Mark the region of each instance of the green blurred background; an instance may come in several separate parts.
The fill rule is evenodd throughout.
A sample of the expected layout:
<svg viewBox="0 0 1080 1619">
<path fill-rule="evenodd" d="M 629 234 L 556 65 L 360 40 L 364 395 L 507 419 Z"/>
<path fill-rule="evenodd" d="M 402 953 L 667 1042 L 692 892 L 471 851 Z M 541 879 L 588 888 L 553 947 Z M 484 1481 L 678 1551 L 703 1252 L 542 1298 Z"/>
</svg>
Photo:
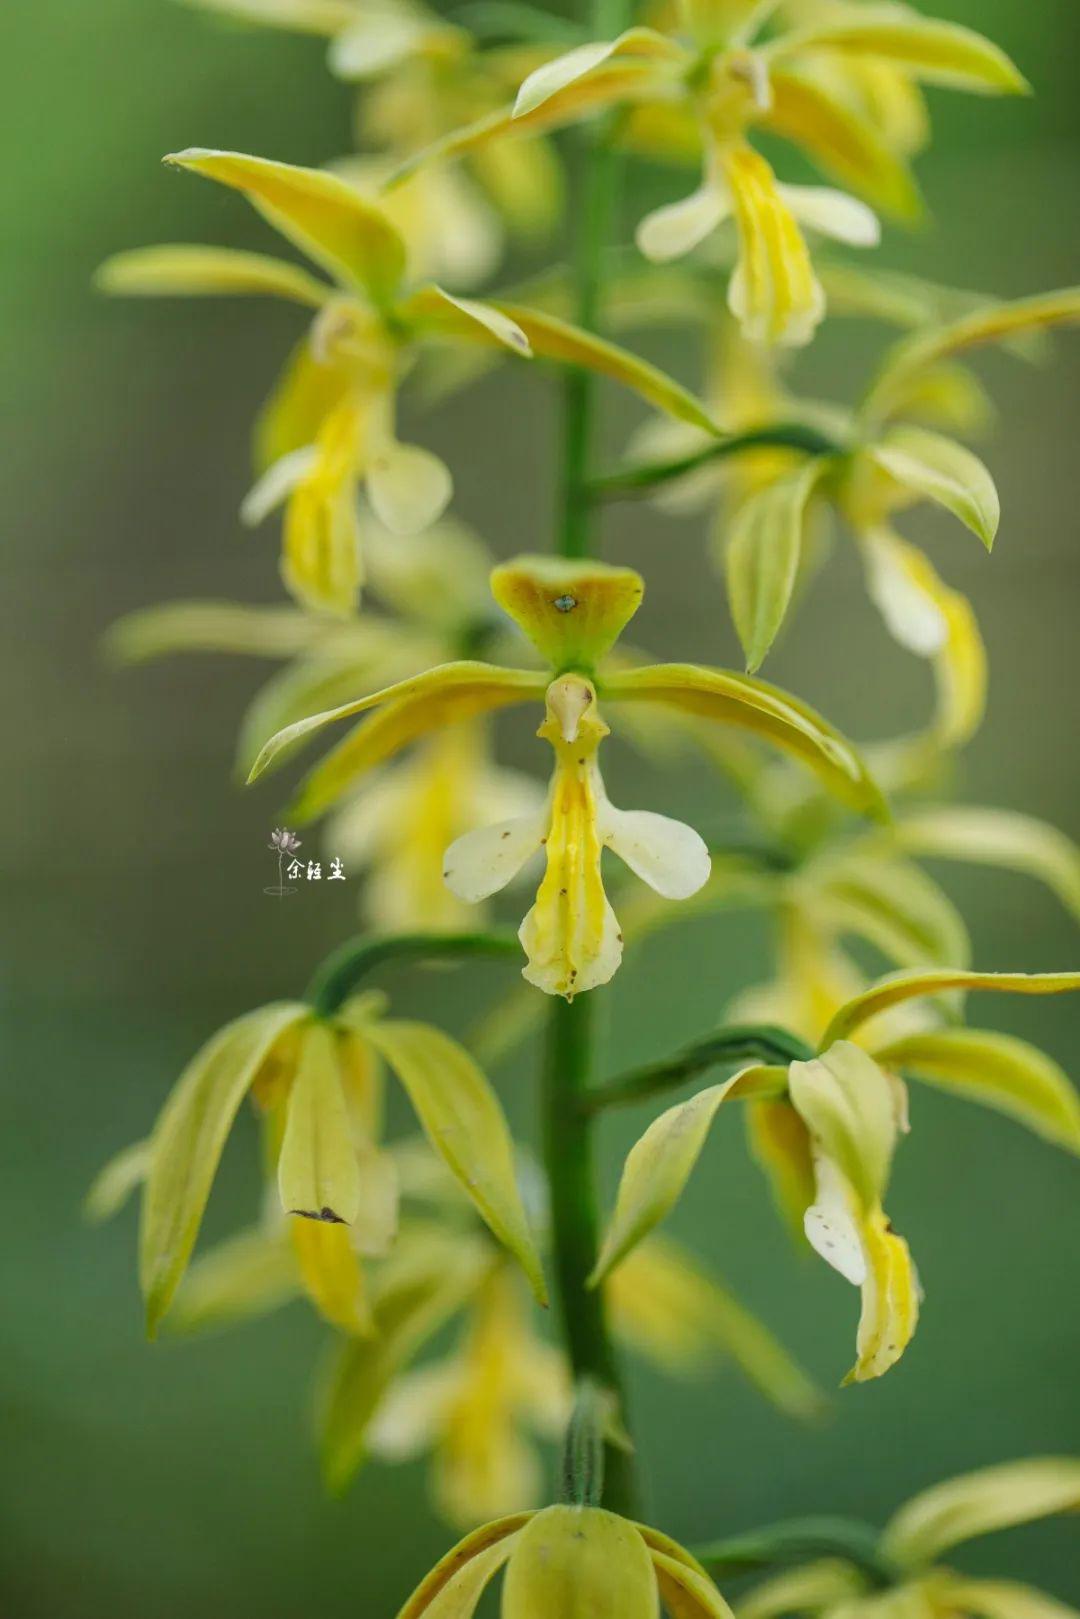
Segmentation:
<svg viewBox="0 0 1080 1619">
<path fill-rule="evenodd" d="M 291 312 L 259 303 L 108 305 L 89 291 L 92 269 L 111 250 L 171 238 L 264 246 L 268 235 L 235 198 L 158 167 L 163 152 L 198 143 L 317 163 L 348 148 L 349 95 L 325 75 L 319 41 L 222 29 L 166 0 L 7 0 L 3 19 L 9 126 L 3 260 L 6 582 L 2 598 L 9 821 L 0 845 L 4 887 L 3 1269 L 0 1283 L 1 1611 L 15 1619 L 388 1615 L 447 1537 L 426 1508 L 421 1469 L 369 1470 L 343 1502 L 323 1499 L 309 1436 L 309 1374 L 322 1334 L 300 1306 L 221 1338 L 147 1346 L 141 1338 L 131 1214 L 102 1231 L 83 1228 L 79 1201 L 100 1161 L 144 1130 L 185 1058 L 226 1016 L 299 988 L 316 958 L 353 925 L 354 887 L 311 889 L 287 907 L 264 900 L 274 792 L 242 796 L 229 780 L 235 721 L 263 671 L 238 660 L 192 658 L 118 677 L 99 658 L 98 637 L 121 611 L 174 596 L 278 600 L 274 536 L 239 533 L 249 422 L 297 325 Z M 991 1461 L 1076 1446 L 1080 1424 L 1077 1164 L 993 1116 L 920 1091 L 889 1206 L 918 1257 L 928 1300 L 917 1341 L 884 1382 L 838 1394 L 828 1423 L 803 1433 L 763 1407 L 726 1368 L 703 1388 L 670 1387 L 634 1367 L 634 1401 L 657 1521 L 691 1542 L 794 1512 L 851 1511 L 876 1519 L 931 1480 Z M 1003 414 L 990 457 L 1006 513 L 993 561 L 955 527 L 918 517 L 938 564 L 976 600 L 993 660 L 991 715 L 964 763 L 963 795 L 1039 812 L 1077 835 L 1077 404 L 1080 346 L 1066 335 L 1050 368 L 989 361 Z M 940 0 L 940 13 L 984 28 L 1013 53 L 1039 94 L 1008 104 L 934 94 L 938 144 L 921 168 L 936 228 L 885 244 L 889 263 L 1004 295 L 1077 281 L 1080 14 L 1074 0 Z M 830 1387 L 848 1363 L 857 1299 L 841 1280 L 790 1252 L 735 1129 L 720 1130 L 675 1222 Z M 547 544 L 554 424 L 551 383 L 510 367 L 416 429 L 456 469 L 458 510 L 504 553 Z M 860 738 L 915 724 L 929 700 L 924 671 L 887 643 L 842 548 L 773 658 L 769 672 Z M 762 975 L 765 939 L 759 925 L 734 917 L 678 928 L 629 967 L 606 997 L 611 1072 L 709 1027 L 728 993 Z M 643 568 L 650 587 L 637 638 L 663 654 L 735 661 L 733 635 L 694 526 L 627 505 L 610 520 L 609 553 Z M 979 966 L 1035 969 L 1078 964 L 1074 925 L 1026 881 L 946 871 L 942 876 L 970 919 Z M 1059 1521 L 970 1548 L 964 1566 L 1037 1580 L 1065 1599 L 1080 1600 L 1077 1529 Z M 1069 1066 L 1080 1034 L 1078 1003 L 984 1001 L 984 1021 L 1036 1038 Z M 840 396 L 860 378 L 879 334 L 844 322 L 818 342 L 803 375 Z M 248 1214 L 255 1191 L 252 1140 L 240 1131 L 216 1192 L 209 1226 L 224 1231 Z M 641 768 L 620 752 L 610 772 L 617 796 L 686 813 L 702 808 L 704 781 L 687 777 L 632 796 Z M 460 1026 L 460 979 L 403 980 L 399 998 Z M 497 1077 L 518 1129 L 532 1133 L 531 1058 Z M 604 1135 L 608 1183 L 644 1115 L 617 1117 Z M 638 170 L 627 208 L 633 219 L 672 188 L 669 177 Z M 683 337 L 644 345 L 680 375 L 693 377 L 695 341 Z M 611 449 L 638 417 L 633 404 L 612 399 Z M 492 989 L 513 970 L 480 969 Z"/>
</svg>

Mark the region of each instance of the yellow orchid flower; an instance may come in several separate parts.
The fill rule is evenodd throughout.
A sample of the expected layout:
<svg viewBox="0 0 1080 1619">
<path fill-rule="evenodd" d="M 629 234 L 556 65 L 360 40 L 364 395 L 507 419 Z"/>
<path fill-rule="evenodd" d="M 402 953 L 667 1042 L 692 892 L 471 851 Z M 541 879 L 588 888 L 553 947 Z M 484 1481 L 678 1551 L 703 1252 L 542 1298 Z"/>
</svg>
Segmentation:
<svg viewBox="0 0 1080 1619">
<path fill-rule="evenodd" d="M 356 115 L 357 136 L 378 149 L 379 157 L 358 159 L 365 181 L 372 175 L 372 163 L 385 172 L 463 123 L 499 108 L 527 71 L 555 53 L 556 46 L 487 46 L 470 39 L 467 31 L 413 0 L 188 0 L 191 6 L 255 24 L 322 36 L 328 40 L 328 66 L 335 77 L 363 88 Z M 469 155 L 471 175 L 466 179 L 446 168 L 432 169 L 402 188 L 402 202 L 387 200 L 388 210 L 409 243 L 414 271 L 466 289 L 485 279 L 502 255 L 504 228 L 528 241 L 547 234 L 557 222 L 563 198 L 562 172 L 549 142 L 537 140 L 486 148 Z M 352 159 L 338 169 L 355 173 Z"/>
<path fill-rule="evenodd" d="M 570 1382 L 562 1355 L 534 1336 L 517 1278 L 502 1266 L 487 1276 L 468 1308 L 465 1338 L 453 1357 L 405 1374 L 392 1384 L 372 1421 L 367 1440 L 372 1453 L 385 1460 L 402 1460 L 433 1447 L 435 1456 L 433 1492 L 441 1516 L 458 1528 L 469 1528 L 490 1519 L 492 1512 L 527 1510 L 541 1497 L 542 1478 L 538 1459 L 522 1430 L 552 1439 L 565 1429 L 571 1402 Z"/>
<path fill-rule="evenodd" d="M 691 665 L 659 665 L 601 676 L 595 668 L 640 604 L 644 586 L 636 572 L 596 564 L 526 558 L 494 570 L 493 593 L 552 667 L 548 674 L 472 662 L 446 664 L 417 678 L 286 727 L 264 747 L 252 770 L 252 780 L 306 737 L 329 724 L 375 708 L 379 709 L 310 774 L 290 815 L 303 821 L 325 810 L 366 772 L 439 726 L 515 704 L 544 699 L 546 716 L 540 732 L 557 754 L 551 792 L 546 811 L 467 835 L 448 849 L 443 874 L 458 897 L 478 901 L 498 891 L 542 847 L 546 855 L 546 875 L 520 933 L 528 958 L 524 976 L 546 991 L 569 996 L 607 981 L 618 967 L 623 943 L 603 886 L 599 862 L 604 846 L 612 848 L 643 881 L 668 898 L 687 897 L 708 879 L 708 852 L 694 831 L 651 812 L 618 812 L 606 798 L 595 755 L 608 729 L 599 712 L 601 701 L 652 703 L 749 729 L 802 760 L 854 808 L 874 812 L 880 801 L 856 753 L 812 711 L 751 678 Z"/>
<path fill-rule="evenodd" d="M 680 441 L 693 469 L 672 485 L 678 508 L 690 509 L 719 489 L 725 497 L 716 532 L 732 615 L 751 673 L 761 666 L 796 598 L 820 560 L 818 521 L 831 508 L 852 532 L 862 557 L 869 594 L 894 641 L 931 664 L 938 693 L 930 741 L 951 749 L 967 741 L 983 720 L 987 680 L 985 651 L 973 611 L 966 598 L 945 583 L 924 553 L 894 530 L 894 516 L 925 501 L 957 517 L 991 551 L 1000 521 L 1000 503 L 992 477 L 980 459 L 939 425 L 967 434 L 981 417 L 984 396 L 955 358 L 980 345 L 1012 342 L 1080 319 L 1080 290 L 1069 289 L 1009 303 L 986 303 L 906 337 L 892 349 L 854 413 L 790 399 L 759 355 L 752 369 L 722 336 L 712 344 L 713 370 L 705 397 L 728 400 L 722 419 L 733 433 L 748 433 L 747 467 L 741 478 L 738 460 L 713 469 L 703 439 Z M 823 434 L 834 450 L 754 449 L 752 434 L 779 414 Z M 681 451 L 665 428 L 646 448 L 674 449 L 673 464 L 679 467 Z M 635 462 L 643 458 L 641 435 L 633 446 Z"/>
<path fill-rule="evenodd" d="M 501 1517 L 469 1535 L 428 1574 L 399 1612 L 398 1619 L 472 1613 L 495 1576 L 505 1569 L 500 1613 L 504 1619 L 570 1619 L 576 1615 L 609 1614 L 624 1619 L 660 1619 L 661 1608 L 675 1619 L 730 1619 L 731 1609 L 692 1554 L 664 1535 L 595 1506 L 550 1506 L 538 1512 Z"/>
<path fill-rule="evenodd" d="M 308 340 L 298 349 L 258 424 L 256 451 L 260 477 L 243 506 L 245 520 L 257 524 L 283 501 L 286 506 L 282 568 L 286 586 L 303 604 L 345 614 L 355 603 L 362 578 L 356 498 L 362 484 L 375 515 L 394 533 L 411 536 L 438 520 L 452 496 L 452 477 L 443 462 L 429 451 L 399 442 L 394 422 L 397 389 L 419 346 L 431 342 L 478 344 L 525 357 L 535 354 L 594 369 L 636 389 L 658 407 L 710 429 L 709 414 L 671 379 L 613 345 L 540 313 L 455 297 L 434 283 L 406 292 L 407 245 L 385 210 L 335 174 L 237 153 L 192 149 L 165 160 L 240 191 L 269 223 L 334 279 L 332 285 L 291 264 L 257 254 L 190 246 L 154 247 L 116 255 L 99 270 L 98 283 L 105 291 L 134 295 L 243 294 L 283 297 L 317 311 Z"/>
<path fill-rule="evenodd" d="M 757 129 L 791 140 L 827 172 L 880 208 L 909 219 L 918 212 L 918 194 L 895 140 L 896 119 L 831 88 L 819 65 L 837 60 L 901 72 L 906 80 L 925 80 L 984 93 L 1018 93 L 1027 86 L 1005 54 L 972 30 L 929 19 L 898 3 L 855 7 L 804 26 L 775 27 L 767 39 L 758 37 L 775 5 L 686 2 L 681 8 L 677 32 L 634 26 L 613 40 L 585 43 L 535 69 L 521 86 L 512 113 L 488 116 L 433 145 L 431 157 L 474 152 L 513 133 L 542 132 L 617 104 L 626 109 L 627 137 L 639 150 L 704 158 L 703 185 L 688 198 L 662 208 L 641 223 L 637 243 L 646 256 L 661 261 L 682 255 L 705 240 L 727 217 L 734 220 L 740 249 L 728 301 L 748 338 L 793 346 L 807 342 L 824 314 L 825 294 L 813 270 L 800 224 L 855 246 L 875 245 L 879 235 L 876 217 L 864 202 L 830 188 L 783 185 L 746 137 Z"/>
<path fill-rule="evenodd" d="M 778 1574 L 755 1587 L 736 1607 L 737 1619 L 779 1619 L 782 1614 L 817 1619 L 887 1619 L 900 1614 L 918 1619 L 1069 1619 L 1074 1611 L 1029 1586 L 1009 1581 L 963 1575 L 938 1563 L 941 1553 L 978 1536 L 1080 1508 L 1080 1462 L 1073 1458 L 1046 1456 L 991 1466 L 932 1487 L 901 1507 L 876 1539 L 881 1565 L 892 1577 L 871 1579 L 862 1567 L 845 1561 L 838 1548 L 827 1562 L 814 1562 Z"/>
<path fill-rule="evenodd" d="M 325 1020 L 304 1003 L 284 1002 L 252 1012 L 227 1025 L 194 1056 L 169 1097 L 153 1130 L 145 1176 L 140 1237 L 140 1275 L 151 1336 L 167 1311 L 188 1265 L 225 1141 L 244 1097 L 250 1094 L 265 1116 L 283 1212 L 295 1217 L 291 1229 L 302 1274 L 313 1300 L 334 1324 L 359 1332 L 371 1330 L 357 1254 L 386 1251 L 397 1223 L 395 1179 L 390 1162 L 376 1144 L 373 1094 L 381 1061 L 399 1078 L 427 1135 L 492 1231 L 519 1258 L 538 1297 L 545 1296 L 542 1273 L 515 1181 L 512 1142 L 501 1108 L 487 1081 L 465 1050 L 430 1025 L 383 1018 L 380 997 L 358 996 Z"/>
<path fill-rule="evenodd" d="M 906 1243 L 893 1230 L 881 1206 L 897 1141 L 909 1126 L 902 1072 L 1006 1113 L 1055 1144 L 1080 1154 L 1080 1098 L 1059 1066 L 1028 1043 L 977 1029 L 932 1029 L 899 1037 L 883 1026 L 884 1015 L 913 1000 L 949 992 L 991 990 L 1029 994 L 1051 994 L 1080 989 L 1080 973 L 1002 974 L 940 968 L 888 974 L 836 1011 L 813 1058 L 783 1067 L 755 1065 L 667 1110 L 647 1130 L 626 1160 L 614 1211 L 592 1279 L 594 1286 L 606 1278 L 677 1203 L 723 1103 L 739 1098 L 750 1102 L 754 1151 L 771 1178 L 781 1209 L 799 1219 L 812 1248 L 863 1293 L 856 1362 L 846 1381 L 861 1381 L 882 1375 L 901 1357 L 916 1327 L 921 1291 Z"/>
</svg>

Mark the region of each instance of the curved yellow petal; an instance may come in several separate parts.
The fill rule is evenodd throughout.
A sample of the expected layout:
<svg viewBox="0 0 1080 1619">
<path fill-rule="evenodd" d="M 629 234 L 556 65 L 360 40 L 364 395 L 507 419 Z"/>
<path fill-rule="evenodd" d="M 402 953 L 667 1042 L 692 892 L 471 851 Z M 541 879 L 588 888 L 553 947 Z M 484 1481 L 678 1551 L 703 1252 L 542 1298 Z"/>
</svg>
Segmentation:
<svg viewBox="0 0 1080 1619">
<path fill-rule="evenodd" d="M 403 1084 L 427 1137 L 499 1241 L 505 1245 L 521 1265 L 539 1302 L 546 1303 L 546 1285 L 517 1183 L 513 1143 L 503 1111 L 487 1079 L 464 1048 L 431 1025 L 394 1020 L 372 1022 L 366 1036 Z"/>
<path fill-rule="evenodd" d="M 194 1246 L 221 1152 L 239 1106 L 259 1071 L 281 1039 L 310 1015 L 310 1008 L 300 1003 L 280 1003 L 251 1012 L 224 1027 L 195 1055 L 173 1089 L 155 1125 L 151 1141 L 151 1156 L 143 1195 L 139 1244 L 140 1283 L 146 1302 L 148 1334 L 153 1336 L 173 1297 Z"/>
<path fill-rule="evenodd" d="M 1072 840 L 1053 826 L 1027 814 L 990 808 L 949 804 L 906 813 L 893 829 L 893 836 L 901 848 L 920 856 L 961 861 L 1022 872 L 1044 882 L 1074 917 L 1080 918 L 1080 850 Z"/>
<path fill-rule="evenodd" d="M 1080 1511 L 1080 1458 L 1049 1456 L 996 1465 L 938 1484 L 909 1500 L 887 1524 L 882 1542 L 885 1554 L 906 1566 L 928 1564 L 962 1541 L 1047 1516 Z"/>
<path fill-rule="evenodd" d="M 916 1032 L 873 1048 L 876 1061 L 893 1070 L 901 1070 L 928 1083 L 986 1105 L 1017 1119 L 1042 1137 L 1080 1154 L 1080 1097 L 1060 1066 L 1036 1047 L 1011 1035 L 966 1028 Z"/>
<path fill-rule="evenodd" d="M 278 1167 L 278 1189 L 284 1211 L 310 1221 L 349 1224 L 356 1218 L 361 1198 L 360 1176 L 341 1073 L 337 1037 L 327 1024 L 314 1021 L 302 1034 L 295 1074 L 286 1103 L 286 1116 Z"/>
<path fill-rule="evenodd" d="M 849 1001 L 835 1015 L 822 1042 L 823 1050 L 838 1040 L 845 1039 L 873 1017 L 907 1000 L 951 990 L 995 990 L 1000 992 L 1040 995 L 1061 993 L 1080 989 L 1080 972 L 1026 974 L 933 968 L 924 970 L 905 971 L 885 976 L 863 993 Z"/>
<path fill-rule="evenodd" d="M 896 63 L 927 82 L 982 93 L 1024 93 L 1030 87 L 1001 48 L 975 31 L 954 23 L 927 18 L 913 8 L 898 4 L 867 4 L 851 14 L 782 35 L 765 51 L 773 59 L 796 57 L 806 51 L 823 50 L 849 53 Z"/>
<path fill-rule="evenodd" d="M 337 175 L 235 152 L 193 148 L 167 156 L 166 163 L 196 172 L 241 192 L 271 225 L 342 282 L 361 286 L 378 305 L 389 301 L 404 276 L 406 257 L 404 241 L 380 209 Z"/>
<path fill-rule="evenodd" d="M 907 222 L 919 219 L 922 209 L 919 190 L 908 168 L 883 137 L 876 125 L 823 85 L 794 71 L 779 69 L 770 75 L 772 102 L 762 124 L 802 148 L 825 173 L 884 212 Z"/>
<path fill-rule="evenodd" d="M 280 297 L 319 309 L 333 293 L 333 288 L 315 279 L 300 267 L 266 255 L 216 247 L 165 244 L 121 253 L 107 259 L 95 274 L 95 285 L 104 292 L 127 296 L 174 296 L 260 295 Z"/>
<path fill-rule="evenodd" d="M 302 1281 L 310 1298 L 326 1321 L 347 1334 L 365 1337 L 374 1334 L 375 1325 L 364 1277 L 349 1226 L 307 1219 L 298 1219 L 291 1222 L 289 1234 Z"/>
<path fill-rule="evenodd" d="M 537 68 L 521 85 L 514 105 L 514 117 L 519 118 L 542 107 L 558 94 L 589 76 L 613 58 L 628 57 L 657 62 L 681 62 L 687 58 L 684 49 L 668 36 L 648 27 L 633 27 L 613 40 L 587 43 L 576 47 Z"/>
<path fill-rule="evenodd" d="M 652 665 L 609 675 L 601 683 L 601 695 L 613 701 L 639 701 L 657 703 L 751 731 L 808 765 L 844 803 L 882 819 L 888 816 L 879 792 L 858 752 L 806 704 L 756 678 L 690 664 Z"/>
<path fill-rule="evenodd" d="M 597 1286 L 674 1208 L 697 1162 L 721 1104 L 730 1098 L 776 1094 L 786 1087 L 786 1070 L 757 1065 L 742 1070 L 726 1082 L 707 1088 L 685 1102 L 667 1110 L 646 1131 L 628 1155 L 621 1178 L 615 1206 L 589 1285 Z"/>
</svg>

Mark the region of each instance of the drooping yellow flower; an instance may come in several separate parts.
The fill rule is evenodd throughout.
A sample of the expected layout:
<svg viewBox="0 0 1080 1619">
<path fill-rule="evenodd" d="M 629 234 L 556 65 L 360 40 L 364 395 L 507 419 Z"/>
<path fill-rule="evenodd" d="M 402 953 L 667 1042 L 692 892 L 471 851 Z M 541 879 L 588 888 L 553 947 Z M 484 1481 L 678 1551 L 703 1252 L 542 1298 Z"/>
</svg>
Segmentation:
<svg viewBox="0 0 1080 1619">
<path fill-rule="evenodd" d="M 434 283 L 406 291 L 407 247 L 386 210 L 335 174 L 237 153 L 192 149 L 165 160 L 240 191 L 269 223 L 334 279 L 331 284 L 290 263 L 247 252 L 191 246 L 161 246 L 116 255 L 99 271 L 98 284 L 109 292 L 137 295 L 269 294 L 317 310 L 308 338 L 297 349 L 257 425 L 256 460 L 260 477 L 243 506 L 247 520 L 256 524 L 283 501 L 286 507 L 282 567 L 288 589 L 307 606 L 342 614 L 353 609 L 362 578 L 356 499 L 362 486 L 377 517 L 394 533 L 411 536 L 438 520 L 452 496 L 452 476 L 437 455 L 398 440 L 394 413 L 399 385 L 420 346 L 431 342 L 487 346 L 519 356 L 546 355 L 560 363 L 590 367 L 636 389 L 659 408 L 710 430 L 709 414 L 671 379 L 613 345 L 539 312 L 455 297 Z"/>
<path fill-rule="evenodd" d="M 676 1619 L 730 1619 L 731 1609 L 692 1554 L 664 1535 L 599 1508 L 587 1506 L 551 1506 L 539 1512 L 502 1517 L 464 1539 L 428 1574 L 398 1614 L 398 1619 L 472 1614 L 491 1581 L 505 1568 L 501 1605 L 502 1619 L 580 1619 L 610 1615 L 612 1619 L 659 1619 L 662 1609 Z"/>
<path fill-rule="evenodd" d="M 569 996 L 609 980 L 622 956 L 619 929 L 604 890 L 599 860 L 606 845 L 662 896 L 685 897 L 701 886 L 708 874 L 708 855 L 697 833 L 651 812 L 619 812 L 607 800 L 595 758 L 606 729 L 600 703 L 642 701 L 747 728 L 808 764 L 846 803 L 874 813 L 879 798 L 857 754 L 809 708 L 750 678 L 682 663 L 598 674 L 597 666 L 640 603 L 644 585 L 636 572 L 596 564 L 526 558 L 494 571 L 493 593 L 551 665 L 548 674 L 475 662 L 454 663 L 285 728 L 265 746 L 252 771 L 252 780 L 316 729 L 371 709 L 381 709 L 311 772 L 289 817 L 301 821 L 322 812 L 372 768 L 437 727 L 503 707 L 543 699 L 546 717 L 540 733 L 556 751 L 556 765 L 548 805 L 541 814 L 511 820 L 459 840 L 447 852 L 445 871 L 453 892 L 476 901 L 497 891 L 542 847 L 547 871 L 520 934 L 528 957 L 526 978 L 548 992 Z"/>
<path fill-rule="evenodd" d="M 1080 292 L 1075 288 L 1009 303 L 983 303 L 953 321 L 936 321 L 896 344 L 854 411 L 792 399 L 767 372 L 760 352 L 753 367 L 723 339 L 711 345 L 714 366 L 705 397 L 726 400 L 722 419 L 732 432 L 752 432 L 779 417 L 825 435 L 822 450 L 748 448 L 744 455 L 711 466 L 704 437 L 676 442 L 665 426 L 643 442 L 650 456 L 701 452 L 701 466 L 664 489 L 666 504 L 691 509 L 720 492 L 716 537 L 732 615 L 751 672 L 760 668 L 800 591 L 820 562 L 819 521 L 831 509 L 855 537 L 863 562 L 868 592 L 894 641 L 932 665 L 937 689 L 936 713 L 928 740 L 938 747 L 958 747 L 976 731 L 984 713 L 987 678 L 985 651 L 971 603 L 942 580 L 925 553 L 895 530 L 894 518 L 918 504 L 931 503 L 958 519 L 991 551 L 1000 521 L 1000 503 L 992 476 L 980 459 L 953 435 L 969 435 L 980 419 L 983 396 L 974 378 L 955 358 L 980 345 L 1007 342 L 1080 319 Z M 639 436 L 634 457 L 643 455 Z"/>
<path fill-rule="evenodd" d="M 227 1025 L 194 1056 L 167 1100 L 149 1141 L 140 1236 L 140 1277 L 151 1335 L 169 1308 L 191 1256 L 225 1141 L 244 1097 L 250 1093 L 265 1116 L 268 1146 L 276 1172 L 282 1210 L 294 1219 L 292 1231 L 301 1272 L 314 1302 L 334 1324 L 359 1333 L 371 1329 L 357 1254 L 386 1252 L 396 1230 L 396 1180 L 390 1162 L 376 1143 L 378 1063 L 384 1060 L 401 1082 L 428 1137 L 494 1234 L 521 1262 L 537 1295 L 544 1297 L 544 1282 L 515 1178 L 512 1141 L 500 1106 L 485 1077 L 462 1048 L 432 1026 L 383 1018 L 380 997 L 358 996 L 325 1020 L 304 1003 L 287 1001 L 252 1012 Z"/>
<path fill-rule="evenodd" d="M 249 22 L 324 36 L 329 42 L 328 65 L 337 78 L 363 87 L 356 111 L 357 137 L 379 155 L 356 160 L 366 182 L 376 166 L 386 175 L 404 159 L 459 126 L 500 108 L 526 72 L 555 53 L 555 47 L 486 45 L 415 0 L 201 0 L 188 0 L 189 4 Z M 490 273 L 503 253 L 505 229 L 529 241 L 549 232 L 557 221 L 563 195 L 561 168 L 548 141 L 508 142 L 470 154 L 468 177 L 434 165 L 401 188 L 401 213 L 396 200 L 388 208 L 408 242 L 415 275 L 431 275 L 455 289 L 474 287 Z M 348 175 L 357 172 L 351 159 L 337 168 Z"/>
<path fill-rule="evenodd" d="M 726 218 L 734 217 L 739 243 L 738 264 L 729 286 L 729 303 L 748 337 L 788 345 L 806 343 L 824 313 L 824 293 L 814 272 L 800 224 L 854 245 L 871 246 L 879 239 L 876 217 L 863 202 L 829 188 L 784 186 L 746 138 L 757 129 L 789 139 L 831 175 L 878 207 L 908 219 L 917 212 L 918 196 L 896 136 L 896 117 L 882 94 L 857 106 L 845 88 L 830 85 L 820 63 L 841 60 L 849 81 L 851 63 L 890 74 L 988 93 L 1018 93 L 1026 85 L 1005 54 L 971 30 L 933 20 L 899 4 L 847 8 L 804 26 L 779 26 L 766 38 L 759 37 L 775 5 L 686 2 L 680 9 L 679 32 L 634 26 L 614 40 L 583 44 L 536 69 L 522 85 L 511 115 L 489 117 L 435 144 L 431 156 L 473 152 L 510 134 L 551 129 L 616 104 L 627 108 L 626 136 L 638 148 L 662 155 L 704 159 L 703 184 L 690 197 L 651 214 L 639 228 L 638 245 L 651 259 L 674 259 L 699 244 Z"/>
<path fill-rule="evenodd" d="M 882 1025 L 885 1014 L 918 998 L 972 989 L 1048 995 L 1080 989 L 1080 974 L 999 974 L 939 968 L 887 975 L 840 1007 L 825 1030 L 816 1057 L 781 1067 L 755 1065 L 667 1110 L 651 1125 L 628 1156 L 611 1221 L 592 1280 L 599 1284 L 676 1205 L 724 1102 L 745 1098 L 753 1108 L 756 1153 L 773 1181 L 782 1209 L 800 1219 L 810 1245 L 863 1294 L 855 1364 L 845 1381 L 861 1381 L 883 1375 L 902 1355 L 917 1326 L 920 1290 L 907 1245 L 894 1231 L 881 1206 L 898 1138 L 908 1127 L 902 1072 L 976 1100 L 1018 1119 L 1044 1138 L 1080 1154 L 1080 1099 L 1060 1067 L 1028 1043 L 981 1030 L 932 1028 L 897 1038 Z"/>
<path fill-rule="evenodd" d="M 892 1569 L 893 1579 L 886 1585 L 837 1553 L 827 1562 L 813 1562 L 767 1579 L 737 1604 L 737 1619 L 780 1619 L 780 1615 L 812 1616 L 816 1619 L 884 1619 L 897 1614 L 924 1619 L 1069 1619 L 1074 1611 L 1031 1587 L 1006 1580 L 970 1577 L 938 1563 L 943 1552 L 978 1536 L 1080 1508 L 1080 1463 L 1075 1458 L 1046 1456 L 992 1466 L 931 1487 L 901 1507 L 881 1532 L 878 1545 L 882 1569 Z"/>
<path fill-rule="evenodd" d="M 518 1278 L 502 1266 L 488 1275 L 469 1307 L 464 1341 L 453 1357 L 405 1374 L 394 1383 L 374 1416 L 368 1440 L 374 1454 L 386 1460 L 401 1460 L 429 1449 L 434 1449 L 433 1495 L 441 1515 L 454 1526 L 467 1529 L 490 1518 L 493 1512 L 516 1512 L 532 1507 L 541 1496 L 542 1471 L 528 1433 L 553 1439 L 562 1433 L 570 1411 L 570 1384 L 563 1355 L 534 1336 Z"/>
</svg>

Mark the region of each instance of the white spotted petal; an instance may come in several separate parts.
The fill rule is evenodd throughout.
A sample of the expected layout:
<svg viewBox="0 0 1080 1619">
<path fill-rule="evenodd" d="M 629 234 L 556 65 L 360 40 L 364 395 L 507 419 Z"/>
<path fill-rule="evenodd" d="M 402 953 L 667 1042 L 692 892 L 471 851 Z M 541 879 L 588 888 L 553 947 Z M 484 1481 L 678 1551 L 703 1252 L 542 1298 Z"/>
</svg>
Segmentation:
<svg viewBox="0 0 1080 1619">
<path fill-rule="evenodd" d="M 453 893 L 466 903 L 479 903 L 505 888 L 542 845 L 548 822 L 548 813 L 544 811 L 516 817 L 468 832 L 454 841 L 445 853 L 443 878 Z"/>
</svg>

